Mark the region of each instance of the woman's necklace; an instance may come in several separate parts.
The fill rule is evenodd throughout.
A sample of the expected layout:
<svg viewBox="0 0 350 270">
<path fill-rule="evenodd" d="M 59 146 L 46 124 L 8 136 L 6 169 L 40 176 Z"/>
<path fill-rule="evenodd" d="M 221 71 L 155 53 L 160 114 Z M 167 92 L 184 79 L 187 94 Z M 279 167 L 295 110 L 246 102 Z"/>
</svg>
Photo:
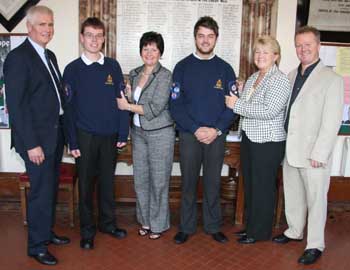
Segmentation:
<svg viewBox="0 0 350 270">
<path fill-rule="evenodd" d="M 148 76 L 152 74 L 153 73 L 147 73 L 143 71 L 140 73 L 144 76 Z"/>
</svg>

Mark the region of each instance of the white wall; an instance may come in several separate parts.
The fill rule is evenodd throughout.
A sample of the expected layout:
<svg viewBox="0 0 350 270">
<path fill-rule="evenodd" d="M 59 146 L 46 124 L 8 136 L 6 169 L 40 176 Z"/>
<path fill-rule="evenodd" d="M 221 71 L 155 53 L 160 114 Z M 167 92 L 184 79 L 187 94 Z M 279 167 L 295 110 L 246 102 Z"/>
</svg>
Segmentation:
<svg viewBox="0 0 350 270">
<path fill-rule="evenodd" d="M 63 72 L 63 69 L 69 62 L 78 57 L 79 51 L 79 44 L 78 40 L 79 28 L 79 0 L 43 0 L 38 4 L 48 6 L 54 11 L 55 23 L 55 33 L 54 37 L 47 47 L 51 49 L 56 53 L 61 71 Z M 0 130 L 0 172 L 19 172 L 24 171 L 23 163 L 18 155 L 14 151 L 10 151 L 10 130 Z M 12 33 L 25 33 L 27 32 L 24 18 L 12 31 Z M 0 24 L 0 33 L 8 33 L 6 29 Z"/>
<path fill-rule="evenodd" d="M 278 0 L 278 9 L 277 26 L 276 37 L 280 44 L 281 48 L 281 57 L 280 68 L 283 72 L 288 73 L 292 69 L 296 67 L 299 63 L 295 53 L 294 44 L 294 39 L 296 16 L 297 4 L 297 0 Z"/>
</svg>

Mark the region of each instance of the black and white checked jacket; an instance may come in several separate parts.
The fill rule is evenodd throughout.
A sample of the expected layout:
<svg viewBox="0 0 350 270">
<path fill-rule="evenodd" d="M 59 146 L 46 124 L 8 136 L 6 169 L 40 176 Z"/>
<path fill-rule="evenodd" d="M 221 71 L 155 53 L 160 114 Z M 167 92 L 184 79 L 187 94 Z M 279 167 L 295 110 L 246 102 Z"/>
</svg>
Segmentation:
<svg viewBox="0 0 350 270">
<path fill-rule="evenodd" d="M 266 74 L 248 100 L 247 99 L 247 94 L 251 91 L 255 81 L 258 77 L 258 71 L 249 77 L 246 83 L 242 94 L 235 104 L 233 111 L 241 116 L 239 127 L 239 135 L 241 136 L 242 130 L 244 130 L 247 136 L 252 142 L 261 143 L 274 141 L 276 142 L 286 140 L 286 133 L 284 129 L 284 121 L 287 104 L 291 90 L 291 86 L 288 77 L 278 69 L 278 68 L 275 64 Z"/>
</svg>

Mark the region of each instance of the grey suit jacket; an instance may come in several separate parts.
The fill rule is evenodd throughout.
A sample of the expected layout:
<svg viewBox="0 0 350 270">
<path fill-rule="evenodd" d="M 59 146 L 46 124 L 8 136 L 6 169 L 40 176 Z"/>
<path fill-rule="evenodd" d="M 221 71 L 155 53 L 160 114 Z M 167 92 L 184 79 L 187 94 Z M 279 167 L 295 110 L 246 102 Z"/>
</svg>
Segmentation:
<svg viewBox="0 0 350 270">
<path fill-rule="evenodd" d="M 168 103 L 170 95 L 170 89 L 172 81 L 172 76 L 170 71 L 158 63 L 158 64 L 154 69 L 148 80 L 142 90 L 141 95 L 137 104 L 142 105 L 143 107 L 144 115 L 140 115 L 140 120 L 141 128 L 145 130 L 155 130 L 174 125 L 173 124 L 173 121 L 170 115 Z M 142 74 L 141 73 L 144 66 L 141 66 L 131 71 L 130 72 L 129 77 L 132 90 L 132 100 L 134 100 L 134 95 L 136 87 L 137 87 Z"/>
<path fill-rule="evenodd" d="M 327 164 L 331 156 L 335 143 L 342 118 L 344 90 L 343 79 L 331 69 L 327 67 L 320 61 L 307 79 L 299 93 L 291 108 L 287 138 L 286 149 L 286 157 L 288 162 L 291 166 L 305 168 L 311 168 L 310 159 L 315 160 Z M 297 68 L 288 75 L 293 85 L 295 81 L 297 73 Z"/>
</svg>

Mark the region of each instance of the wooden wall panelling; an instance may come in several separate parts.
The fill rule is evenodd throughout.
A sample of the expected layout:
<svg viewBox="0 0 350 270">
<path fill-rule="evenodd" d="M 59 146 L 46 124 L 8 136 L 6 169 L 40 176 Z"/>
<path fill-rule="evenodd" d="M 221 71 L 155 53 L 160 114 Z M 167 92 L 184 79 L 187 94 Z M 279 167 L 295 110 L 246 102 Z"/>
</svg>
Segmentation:
<svg viewBox="0 0 350 270">
<path fill-rule="evenodd" d="M 109 57 L 116 58 L 116 22 L 117 4 L 117 0 L 79 0 L 79 27 L 83 21 L 88 17 L 96 17 L 100 19 L 104 22 L 106 30 L 106 34 L 104 48 L 104 54 Z"/>
</svg>

